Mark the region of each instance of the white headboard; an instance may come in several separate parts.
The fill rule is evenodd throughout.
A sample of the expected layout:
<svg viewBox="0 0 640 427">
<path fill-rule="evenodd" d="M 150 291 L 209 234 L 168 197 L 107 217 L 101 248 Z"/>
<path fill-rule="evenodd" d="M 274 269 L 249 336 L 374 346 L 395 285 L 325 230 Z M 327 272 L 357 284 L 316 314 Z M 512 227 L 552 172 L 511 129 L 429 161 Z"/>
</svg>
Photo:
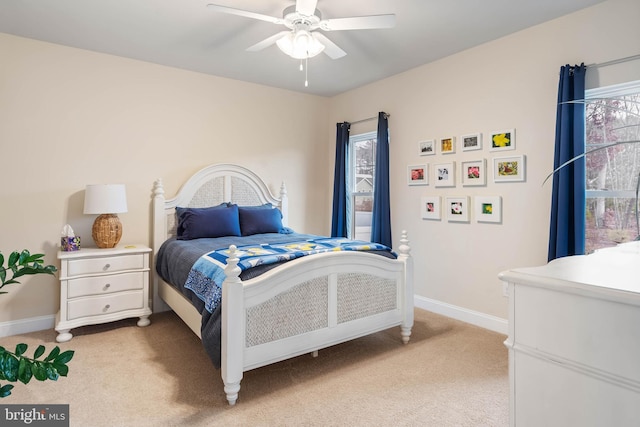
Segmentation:
<svg viewBox="0 0 640 427">
<path fill-rule="evenodd" d="M 269 203 L 279 208 L 283 214 L 282 222 L 284 226 L 288 226 L 288 201 L 284 183 L 280 186 L 280 197 L 275 197 L 261 178 L 251 171 L 239 165 L 227 164 L 216 164 L 204 168 L 196 173 L 185 182 L 174 198 L 166 199 L 161 179 L 155 181 L 153 191 L 153 247 L 155 255 L 163 242 L 176 234 L 176 224 L 175 207 L 205 207 L 214 206 L 224 202 L 230 202 L 243 206 L 259 205 Z"/>
</svg>

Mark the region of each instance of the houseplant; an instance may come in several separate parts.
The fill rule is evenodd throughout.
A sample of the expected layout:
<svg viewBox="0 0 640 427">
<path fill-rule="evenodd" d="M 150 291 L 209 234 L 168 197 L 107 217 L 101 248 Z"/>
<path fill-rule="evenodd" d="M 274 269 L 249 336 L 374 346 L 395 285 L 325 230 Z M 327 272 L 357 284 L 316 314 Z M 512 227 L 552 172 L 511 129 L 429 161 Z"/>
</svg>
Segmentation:
<svg viewBox="0 0 640 427">
<path fill-rule="evenodd" d="M 61 376 L 66 376 L 68 372 L 67 364 L 73 357 L 75 351 L 69 350 L 62 352 L 57 345 L 45 357 L 46 349 L 42 344 L 37 347 L 32 358 L 25 355 L 28 348 L 27 344 L 22 343 L 17 345 L 13 352 L 0 346 L 0 380 L 15 382 L 19 381 L 27 385 L 33 377 L 39 381 L 51 380 L 55 381 Z M 6 285 L 19 283 L 17 278 L 28 275 L 47 274 L 53 275 L 57 271 L 54 265 L 44 265 L 43 258 L 44 254 L 31 254 L 26 249 L 21 252 L 13 251 L 5 263 L 5 258 L 0 251 L 0 294 L 8 293 L 2 290 Z M 0 399 L 9 396 L 14 386 L 10 384 L 0 385 Z"/>
</svg>

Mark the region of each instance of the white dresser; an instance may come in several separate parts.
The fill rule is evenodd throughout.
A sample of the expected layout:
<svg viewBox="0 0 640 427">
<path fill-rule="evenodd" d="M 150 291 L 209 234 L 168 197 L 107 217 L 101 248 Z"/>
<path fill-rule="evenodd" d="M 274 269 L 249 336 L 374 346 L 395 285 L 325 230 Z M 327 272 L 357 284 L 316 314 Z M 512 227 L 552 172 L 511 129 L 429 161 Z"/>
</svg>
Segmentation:
<svg viewBox="0 0 640 427">
<path fill-rule="evenodd" d="M 509 335 L 505 344 L 509 350 L 510 402 L 510 425 L 515 426 L 581 426 L 640 426 L 640 242 L 633 242 L 602 250 L 590 255 L 559 258 L 542 267 L 514 269 L 500 273 L 499 277 L 509 285 Z"/>
<path fill-rule="evenodd" d="M 55 329 L 59 333 L 56 339 L 59 342 L 69 341 L 72 337 L 70 330 L 76 327 L 113 321 L 131 317 L 139 317 L 138 326 L 147 326 L 150 322 L 148 318 L 151 313 L 149 302 L 149 255 L 151 249 L 142 245 L 129 245 L 110 249 L 83 249 L 71 252 L 60 251 L 57 256 L 61 263 L 60 274 L 61 293 L 60 300 L 60 310 L 57 315 Z"/>
</svg>

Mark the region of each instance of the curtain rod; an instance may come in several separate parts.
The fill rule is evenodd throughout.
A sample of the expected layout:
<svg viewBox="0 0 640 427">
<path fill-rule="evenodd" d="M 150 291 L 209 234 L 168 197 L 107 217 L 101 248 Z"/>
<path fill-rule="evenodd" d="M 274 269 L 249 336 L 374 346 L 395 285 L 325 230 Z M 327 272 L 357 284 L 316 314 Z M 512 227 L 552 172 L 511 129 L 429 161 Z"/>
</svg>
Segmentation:
<svg viewBox="0 0 640 427">
<path fill-rule="evenodd" d="M 639 59 L 640 59 L 640 54 L 630 56 L 626 57 L 605 62 L 601 63 L 598 63 L 587 65 L 587 68 L 595 68 L 604 67 L 634 60 Z"/>
<path fill-rule="evenodd" d="M 378 116 L 375 116 L 371 117 L 355 121 L 349 123 L 352 125 L 360 123 L 378 119 Z M 387 118 L 390 117 L 390 114 L 386 113 L 385 114 Z"/>
</svg>

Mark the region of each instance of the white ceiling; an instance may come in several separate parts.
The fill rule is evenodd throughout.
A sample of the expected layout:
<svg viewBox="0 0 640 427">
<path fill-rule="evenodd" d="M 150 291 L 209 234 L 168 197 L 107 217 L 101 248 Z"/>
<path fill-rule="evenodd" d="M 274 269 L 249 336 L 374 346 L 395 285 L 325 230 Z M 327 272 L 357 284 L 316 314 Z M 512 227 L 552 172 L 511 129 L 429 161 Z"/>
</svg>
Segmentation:
<svg viewBox="0 0 640 427">
<path fill-rule="evenodd" d="M 299 71 L 299 61 L 286 56 L 274 45 L 259 52 L 246 52 L 246 48 L 282 30 L 283 26 L 244 17 L 213 12 L 205 6 L 212 3 L 279 17 L 285 8 L 295 3 L 291 0 L 0 0 L 0 32 L 220 76 L 317 95 L 331 96 L 407 70 L 483 43 L 598 3 L 602 0 L 318 0 L 318 7 L 324 19 L 383 14 L 396 14 L 396 26 L 392 29 L 337 31 L 323 33 L 348 53 L 345 57 L 334 60 L 323 54 L 309 60 L 309 87 L 304 88 L 304 74 Z"/>
</svg>

